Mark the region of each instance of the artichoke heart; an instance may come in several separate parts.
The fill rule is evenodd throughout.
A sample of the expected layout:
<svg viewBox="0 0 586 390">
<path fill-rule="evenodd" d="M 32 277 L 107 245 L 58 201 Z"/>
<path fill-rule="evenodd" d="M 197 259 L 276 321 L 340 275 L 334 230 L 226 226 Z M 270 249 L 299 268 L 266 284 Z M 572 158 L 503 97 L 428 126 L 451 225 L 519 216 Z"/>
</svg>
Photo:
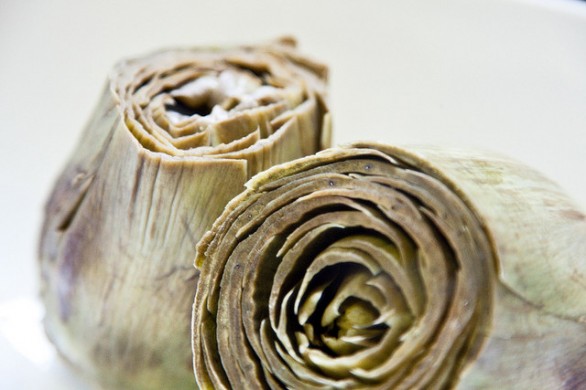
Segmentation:
<svg viewBox="0 0 586 390">
<path fill-rule="evenodd" d="M 97 107 L 64 171 L 60 175 L 46 206 L 40 246 L 41 296 L 46 308 L 45 329 L 61 355 L 87 375 L 98 380 L 107 388 L 194 388 L 190 338 L 191 311 L 198 274 L 192 264 L 196 243 L 251 176 L 274 165 L 314 153 L 329 145 L 331 123 L 326 101 L 327 67 L 298 53 L 293 39 L 284 39 L 271 44 L 228 48 L 215 47 L 165 50 L 119 63 L 114 69 Z"/>
<path fill-rule="evenodd" d="M 196 264 L 201 270 L 194 307 L 193 344 L 196 379 L 201 388 L 342 389 L 496 389 L 574 389 L 586 387 L 586 217 L 553 183 L 526 166 L 505 157 L 488 153 L 427 147 L 401 148 L 373 143 L 357 143 L 347 147 L 335 148 L 269 169 L 248 181 L 247 190 L 236 197 L 199 243 Z"/>
</svg>

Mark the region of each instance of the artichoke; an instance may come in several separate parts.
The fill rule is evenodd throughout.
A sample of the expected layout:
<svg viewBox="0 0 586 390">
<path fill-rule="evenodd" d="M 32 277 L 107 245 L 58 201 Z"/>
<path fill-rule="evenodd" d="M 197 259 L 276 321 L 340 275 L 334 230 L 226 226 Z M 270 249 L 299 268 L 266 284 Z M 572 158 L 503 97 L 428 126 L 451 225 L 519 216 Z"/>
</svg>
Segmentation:
<svg viewBox="0 0 586 390">
<path fill-rule="evenodd" d="M 203 388 L 340 389 L 366 388 L 395 389 L 538 389 L 576 389 L 586 387 L 586 216 L 550 181 L 524 165 L 496 154 L 424 147 L 406 149 L 372 143 L 358 143 L 348 147 L 335 148 L 269 169 L 247 182 L 247 190 L 235 198 L 198 245 L 196 264 L 201 270 L 194 307 L 193 348 L 197 383 Z"/>
<path fill-rule="evenodd" d="M 284 39 L 272 44 L 227 48 L 172 49 L 121 62 L 115 68 L 82 138 L 56 184 L 46 206 L 40 245 L 41 294 L 46 310 L 44 323 L 48 336 L 63 356 L 83 372 L 110 388 L 194 388 L 190 338 L 191 311 L 198 273 L 194 268 L 195 245 L 230 200 L 242 190 L 245 182 L 253 175 L 273 165 L 314 153 L 330 143 L 330 118 L 325 99 L 327 67 L 299 54 L 292 39 Z"/>
</svg>

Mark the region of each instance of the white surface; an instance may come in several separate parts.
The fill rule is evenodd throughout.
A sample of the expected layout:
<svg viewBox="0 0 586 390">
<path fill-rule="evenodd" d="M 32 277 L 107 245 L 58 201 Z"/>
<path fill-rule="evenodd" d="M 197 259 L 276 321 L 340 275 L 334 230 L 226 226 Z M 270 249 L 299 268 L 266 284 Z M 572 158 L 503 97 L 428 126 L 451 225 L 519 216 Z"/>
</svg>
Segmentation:
<svg viewBox="0 0 586 390">
<path fill-rule="evenodd" d="M 283 34 L 296 35 L 304 52 L 331 65 L 331 102 L 335 123 L 335 141 L 344 143 L 359 139 L 398 143 L 429 143 L 480 147 L 505 153 L 536 167 L 561 184 L 581 204 L 586 206 L 586 135 L 586 3 L 575 0 L 512 0 L 388 1 L 312 0 L 186 1 L 98 1 L 94 2 L 1 0 L 0 7 L 0 175 L 2 186 L 0 196 L 0 388 L 84 389 L 84 385 L 56 357 L 44 340 L 37 321 L 35 256 L 42 204 L 89 116 L 112 65 L 121 57 L 140 54 L 165 46 L 264 41 Z M 39 347 L 32 349 L 26 340 L 35 340 Z"/>
</svg>

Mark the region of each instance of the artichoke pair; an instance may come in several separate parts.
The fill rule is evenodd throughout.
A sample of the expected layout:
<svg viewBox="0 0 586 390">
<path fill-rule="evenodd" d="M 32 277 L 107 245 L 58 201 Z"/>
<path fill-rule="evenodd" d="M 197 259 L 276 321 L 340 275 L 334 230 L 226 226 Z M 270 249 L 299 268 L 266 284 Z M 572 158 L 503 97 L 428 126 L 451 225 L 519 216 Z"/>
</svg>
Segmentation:
<svg viewBox="0 0 586 390">
<path fill-rule="evenodd" d="M 533 170 L 502 156 L 468 151 L 427 148 L 404 149 L 376 143 L 360 143 L 315 153 L 330 146 L 331 120 L 326 101 L 327 67 L 296 52 L 294 41 L 286 38 L 270 45 L 168 50 L 118 64 L 95 112 L 47 204 L 40 248 L 41 295 L 46 308 L 45 329 L 61 354 L 82 372 L 109 388 L 195 388 L 195 380 L 200 388 L 438 388 L 579 388 L 586 383 L 586 216 L 551 182 Z"/>
</svg>

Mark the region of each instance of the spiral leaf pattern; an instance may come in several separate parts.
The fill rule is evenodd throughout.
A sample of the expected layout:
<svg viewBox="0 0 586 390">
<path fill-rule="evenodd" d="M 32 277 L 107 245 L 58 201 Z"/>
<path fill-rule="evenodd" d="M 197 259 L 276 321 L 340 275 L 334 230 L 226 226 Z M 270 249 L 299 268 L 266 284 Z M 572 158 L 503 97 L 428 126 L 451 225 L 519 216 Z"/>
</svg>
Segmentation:
<svg viewBox="0 0 586 390">
<path fill-rule="evenodd" d="M 255 177 L 248 185 L 248 190 L 232 201 L 222 216 L 198 246 L 198 262 L 202 269 L 194 309 L 194 345 L 196 376 L 202 388 L 229 388 L 241 385 L 247 388 L 364 388 L 430 389 L 451 387 L 469 362 L 477 355 L 490 322 L 495 261 L 487 233 L 473 211 L 449 185 L 406 162 L 390 148 L 375 144 L 330 150 L 270 170 Z"/>
<path fill-rule="evenodd" d="M 323 123 L 326 111 L 324 81 L 327 77 L 327 67 L 300 55 L 294 50 L 295 42 L 289 38 L 285 38 L 272 45 L 240 47 L 231 49 L 221 48 L 165 50 L 148 57 L 121 62 L 112 73 L 112 87 L 119 100 L 119 109 L 123 112 L 125 123 L 134 137 L 145 149 L 174 156 L 200 156 L 237 159 L 248 158 L 262 147 L 266 149 L 275 144 L 288 142 L 295 137 L 302 139 L 292 143 L 306 155 L 329 143 L 329 129 Z M 276 161 L 288 161 L 280 156 L 273 157 L 266 153 L 265 160 L 252 165 L 250 171 L 255 173 L 274 165 Z M 279 152 L 292 154 L 293 145 L 288 145 Z M 317 126 L 323 127 L 325 132 L 314 131 Z"/>
</svg>

